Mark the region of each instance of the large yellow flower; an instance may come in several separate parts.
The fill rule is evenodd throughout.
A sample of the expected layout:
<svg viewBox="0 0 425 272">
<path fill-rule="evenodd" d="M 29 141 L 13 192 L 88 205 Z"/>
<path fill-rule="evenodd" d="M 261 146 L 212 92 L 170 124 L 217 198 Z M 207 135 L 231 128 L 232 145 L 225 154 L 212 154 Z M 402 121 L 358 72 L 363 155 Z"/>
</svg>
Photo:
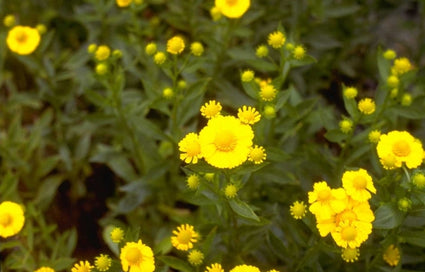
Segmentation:
<svg viewBox="0 0 425 272">
<path fill-rule="evenodd" d="M 10 50 L 18 54 L 23 55 L 27 55 L 31 53 L 36 49 L 40 42 L 40 35 L 37 29 L 26 26 L 15 26 L 8 32 L 7 39 L 7 44 Z"/>
<path fill-rule="evenodd" d="M 349 247 L 354 248 L 360 247 L 363 242 L 367 240 L 368 237 L 372 230 L 372 224 L 367 222 L 355 221 L 351 222 L 347 221 L 341 222 L 339 225 L 331 234 L 334 240 L 338 246 L 345 248 Z"/>
<path fill-rule="evenodd" d="M 356 171 L 345 171 L 342 177 L 342 182 L 343 186 L 346 191 L 347 195 L 348 195 L 353 199 L 361 202 L 369 200 L 371 196 L 370 192 L 377 193 L 372 181 L 372 177 L 369 175 L 365 169 L 360 169 Z"/>
<path fill-rule="evenodd" d="M 406 131 L 392 131 L 387 134 L 381 135 L 380 139 L 377 145 L 377 152 L 381 162 L 384 168 L 388 169 L 392 169 L 400 167 L 404 162 L 409 169 L 417 168 L 421 164 L 424 156 L 424 152 L 422 144 L 419 140 L 414 138 L 411 134 Z"/>
<path fill-rule="evenodd" d="M 14 235 L 21 231 L 24 225 L 25 218 L 24 216 L 24 212 L 22 208 L 19 204 L 9 201 L 5 201 L 0 204 L 0 237 L 6 238 Z"/>
<path fill-rule="evenodd" d="M 247 160 L 250 151 L 252 146 L 252 142 L 254 135 L 252 128 L 248 125 L 244 124 L 238 119 L 232 116 L 217 116 L 217 117 L 210 119 L 207 125 L 199 132 L 199 142 L 201 146 L 201 154 L 208 163 L 218 168 L 233 168 L 240 165 Z"/>
<path fill-rule="evenodd" d="M 231 18 L 238 18 L 242 16 L 248 9 L 250 6 L 250 0 L 215 0 L 215 5 L 220 11 L 224 16 Z"/>
<path fill-rule="evenodd" d="M 194 232 L 194 227 L 188 224 L 183 224 L 173 231 L 174 236 L 171 237 L 171 242 L 173 246 L 179 250 L 186 251 L 194 247 L 192 245 L 198 241 L 198 234 L 195 230 Z"/>
<path fill-rule="evenodd" d="M 229 272 L 260 272 L 259 268 L 255 267 L 256 266 L 246 265 L 239 265 L 235 267 Z"/>
<path fill-rule="evenodd" d="M 154 258 L 152 249 L 148 246 L 144 244 L 140 240 L 137 242 L 127 242 L 125 246 L 121 250 L 120 256 L 122 268 L 125 272 L 129 271 L 132 272 L 154 272 L 155 268 Z"/>
</svg>

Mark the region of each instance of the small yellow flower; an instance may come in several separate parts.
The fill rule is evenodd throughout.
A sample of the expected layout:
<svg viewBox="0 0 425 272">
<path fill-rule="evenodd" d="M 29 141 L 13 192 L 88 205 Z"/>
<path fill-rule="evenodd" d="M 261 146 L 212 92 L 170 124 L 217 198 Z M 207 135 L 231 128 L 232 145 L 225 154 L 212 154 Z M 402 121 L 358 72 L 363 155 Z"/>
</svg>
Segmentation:
<svg viewBox="0 0 425 272">
<path fill-rule="evenodd" d="M 40 267 L 40 268 L 34 271 L 35 272 L 55 272 L 55 270 L 50 267 Z"/>
<path fill-rule="evenodd" d="M 358 260 L 359 254 L 360 256 L 359 249 L 357 248 L 352 248 L 348 247 L 346 248 L 342 248 L 341 252 L 341 256 L 344 261 L 348 263 L 352 263 Z"/>
<path fill-rule="evenodd" d="M 131 4 L 132 0 L 116 0 L 116 4 L 120 7 L 122 8 L 123 7 L 127 7 Z"/>
<path fill-rule="evenodd" d="M 188 262 L 194 266 L 198 266 L 203 263 L 204 255 L 201 251 L 194 249 L 195 250 L 191 250 L 188 256 Z"/>
<path fill-rule="evenodd" d="M 0 203 L 0 237 L 7 238 L 15 235 L 20 232 L 24 225 L 25 221 L 24 211 L 20 205 L 14 202 L 9 201 L 5 201 Z"/>
<path fill-rule="evenodd" d="M 134 0 L 134 2 L 136 5 L 140 5 L 144 3 L 144 0 Z"/>
<path fill-rule="evenodd" d="M 397 75 L 401 75 L 410 71 L 414 68 L 413 67 L 409 60 L 409 59 L 402 57 L 404 58 L 399 58 L 395 59 L 392 69 L 393 74 Z"/>
<path fill-rule="evenodd" d="M 254 145 L 256 146 L 252 147 L 249 153 L 248 158 L 251 161 L 255 163 L 253 164 L 259 164 L 266 160 L 267 155 L 264 148 L 261 146 Z"/>
<path fill-rule="evenodd" d="M 181 90 L 185 89 L 187 86 L 187 82 L 184 80 L 182 79 L 178 81 L 177 84 L 177 88 Z"/>
<path fill-rule="evenodd" d="M 122 56 L 122 51 L 118 49 L 116 49 L 112 52 L 112 56 L 117 59 L 121 58 Z"/>
<path fill-rule="evenodd" d="M 127 272 L 128 271 L 132 272 L 134 271 L 153 272 L 155 269 L 155 263 L 152 249 L 148 246 L 142 243 L 139 239 L 138 242 L 127 242 L 125 246 L 121 249 L 120 256 L 121 264 L 123 271 Z"/>
<path fill-rule="evenodd" d="M 395 88 L 391 89 L 390 93 L 390 97 L 394 99 L 395 98 L 398 96 L 398 92 L 399 92 L 398 88 Z"/>
<path fill-rule="evenodd" d="M 91 54 L 94 54 L 95 53 L 97 49 L 97 45 L 93 43 L 91 44 L 87 47 L 87 52 Z"/>
<path fill-rule="evenodd" d="M 276 111 L 275 107 L 270 105 L 266 105 L 264 108 L 264 113 L 263 111 L 265 118 L 270 119 L 275 118 L 276 116 Z"/>
<path fill-rule="evenodd" d="M 203 272 L 224 272 L 223 268 L 222 268 L 221 264 L 217 263 L 214 263 L 209 266 L 205 268 L 207 269 Z"/>
<path fill-rule="evenodd" d="M 397 88 L 399 84 L 399 78 L 395 75 L 390 75 L 387 79 L 387 85 L 392 88 Z"/>
<path fill-rule="evenodd" d="M 201 56 L 204 52 L 204 48 L 202 44 L 203 43 L 197 42 L 193 42 L 190 47 L 191 53 L 195 56 Z"/>
<path fill-rule="evenodd" d="M 150 42 L 150 43 L 146 45 L 145 49 L 145 53 L 148 55 L 152 56 L 153 55 L 157 52 L 157 44 L 153 42 Z"/>
<path fill-rule="evenodd" d="M 219 115 L 222 109 L 221 103 L 214 100 L 210 100 L 201 107 L 200 111 L 202 116 L 206 117 L 206 118 L 210 119 Z"/>
<path fill-rule="evenodd" d="M 412 96 L 410 94 L 406 93 L 404 94 L 403 95 L 401 101 L 401 105 L 403 106 L 407 106 L 411 105 L 412 101 Z"/>
<path fill-rule="evenodd" d="M 214 21 L 218 21 L 222 16 L 220 9 L 217 7 L 215 6 L 210 9 L 210 14 L 213 20 Z"/>
<path fill-rule="evenodd" d="M 413 176 L 412 181 L 413 179 L 413 183 L 417 188 L 421 189 L 425 188 L 425 175 L 422 173 L 417 173 Z"/>
<path fill-rule="evenodd" d="M 78 263 L 74 264 L 73 269 L 72 267 L 71 272 L 91 272 L 94 267 L 87 261 L 81 261 Z"/>
<path fill-rule="evenodd" d="M 383 254 L 383 259 L 391 266 L 397 266 L 400 260 L 400 252 L 399 248 L 392 244 L 391 245 L 387 247 Z"/>
<path fill-rule="evenodd" d="M 298 60 L 300 60 L 304 58 L 306 53 L 306 51 L 304 47 L 300 45 L 297 46 L 296 45 L 292 52 L 294 58 Z"/>
<path fill-rule="evenodd" d="M 409 199 L 405 197 L 404 197 L 400 199 L 399 199 L 398 203 L 398 207 L 400 211 L 406 212 L 410 210 L 412 205 L 412 201 Z"/>
<path fill-rule="evenodd" d="M 269 34 L 268 37 L 268 44 L 272 47 L 276 49 L 281 48 L 284 44 L 286 40 L 285 34 L 280 31 L 276 31 L 274 32 Z"/>
<path fill-rule="evenodd" d="M 191 190 L 195 190 L 199 187 L 200 183 L 200 179 L 198 175 L 196 174 L 192 174 L 188 176 L 186 180 L 187 185 Z"/>
<path fill-rule="evenodd" d="M 11 27 L 15 25 L 16 21 L 16 19 L 14 15 L 10 14 L 4 17 L 3 22 L 4 26 L 9 27 Z"/>
<path fill-rule="evenodd" d="M 366 115 L 370 115 L 370 114 L 374 113 L 376 108 L 374 100 L 373 100 L 370 98 L 365 98 L 361 100 L 360 100 L 358 104 L 358 108 L 360 112 Z"/>
<path fill-rule="evenodd" d="M 188 133 L 179 143 L 179 149 L 182 153 L 180 155 L 180 159 L 186 162 L 187 163 L 192 163 L 196 164 L 198 161 L 198 159 L 202 158 L 201 150 L 201 146 L 199 140 L 199 136 L 195 133 Z"/>
<path fill-rule="evenodd" d="M 342 177 L 342 183 L 343 187 L 346 191 L 347 195 L 348 195 L 353 199 L 360 202 L 368 201 L 371 197 L 371 193 L 375 194 L 376 190 L 373 184 L 372 178 L 365 169 L 361 168 L 355 171 L 345 171 Z"/>
<path fill-rule="evenodd" d="M 39 35 L 44 35 L 42 34 L 46 33 L 47 29 L 45 25 L 43 24 L 37 24 L 36 27 L 37 31 L 41 34 Z"/>
<path fill-rule="evenodd" d="M 231 199 L 237 196 L 238 188 L 233 184 L 229 184 L 225 187 L 224 191 L 226 198 Z"/>
<path fill-rule="evenodd" d="M 254 78 L 255 75 L 253 71 L 251 70 L 246 70 L 242 72 L 241 77 L 241 81 L 244 82 L 251 82 Z"/>
<path fill-rule="evenodd" d="M 106 74 L 108 71 L 108 67 L 106 63 L 98 63 L 95 68 L 95 70 L 96 74 L 101 76 Z"/>
<path fill-rule="evenodd" d="M 388 49 L 383 53 L 384 58 L 390 60 L 394 59 L 396 56 L 396 52 L 394 50 Z"/>
<path fill-rule="evenodd" d="M 110 268 L 112 263 L 112 259 L 107 255 L 103 254 L 101 254 L 95 258 L 95 266 L 97 270 L 102 271 L 106 271 Z"/>
<path fill-rule="evenodd" d="M 98 61 L 102 61 L 108 59 L 110 55 L 111 51 L 109 47 L 105 45 L 100 45 L 97 49 L 95 53 L 95 57 Z"/>
<path fill-rule="evenodd" d="M 238 109 L 238 117 L 239 119 L 242 123 L 252 125 L 256 123 L 260 120 L 261 116 L 259 112 L 253 107 L 247 106 L 244 105 L 243 107 Z"/>
<path fill-rule="evenodd" d="M 348 119 L 344 119 L 339 122 L 339 126 L 341 131 L 346 134 L 352 131 L 353 125 L 353 124 L 352 120 Z"/>
<path fill-rule="evenodd" d="M 172 244 L 176 249 L 184 251 L 188 251 L 189 249 L 193 248 L 193 244 L 197 242 L 198 240 L 198 234 L 195 230 L 194 232 L 194 227 L 188 224 L 183 224 L 179 226 L 178 226 L 176 230 L 173 230 L 174 237 L 173 235 L 171 238 L 171 242 Z"/>
<path fill-rule="evenodd" d="M 354 87 L 346 87 L 343 92 L 344 96 L 349 99 L 352 99 L 356 97 L 358 93 L 358 90 Z"/>
<path fill-rule="evenodd" d="M 154 61 L 157 65 L 161 65 L 165 62 L 167 58 L 165 53 L 160 51 L 156 53 L 155 53 L 154 57 Z"/>
<path fill-rule="evenodd" d="M 163 97 L 167 99 L 171 99 L 174 95 L 174 92 L 172 88 L 168 87 L 166 88 L 164 88 L 162 94 Z"/>
<path fill-rule="evenodd" d="M 256 56 L 260 58 L 264 58 L 264 57 L 268 56 L 269 52 L 267 45 L 263 45 L 265 44 L 258 46 L 256 50 Z"/>
<path fill-rule="evenodd" d="M 260 88 L 260 96 L 262 100 L 267 101 L 271 101 L 276 97 L 277 91 L 273 85 L 271 84 L 267 84 Z"/>
<path fill-rule="evenodd" d="M 298 219 L 303 219 L 307 211 L 307 207 L 306 204 L 302 201 L 295 201 L 290 207 L 290 212 L 293 218 Z"/>
<path fill-rule="evenodd" d="M 179 36 L 175 36 L 173 37 L 167 41 L 167 51 L 168 53 L 176 55 L 182 53 L 185 47 L 185 44 L 183 39 Z"/>
<path fill-rule="evenodd" d="M 11 51 L 16 53 L 20 55 L 27 55 L 35 51 L 39 44 L 41 39 L 40 34 L 36 29 L 26 26 L 20 26 L 18 25 L 9 30 L 6 40 L 8 46 Z"/>
<path fill-rule="evenodd" d="M 123 240 L 124 236 L 124 232 L 121 228 L 117 227 L 116 227 L 111 231 L 110 236 L 111 238 L 114 243 L 119 243 Z"/>
<path fill-rule="evenodd" d="M 250 0 L 215 0 L 215 5 L 220 11 L 223 15 L 229 18 L 238 18 L 240 17 L 247 11 L 250 6 Z"/>
<path fill-rule="evenodd" d="M 289 51 L 293 51 L 293 50 L 295 47 L 293 43 L 286 43 L 285 48 Z"/>
<path fill-rule="evenodd" d="M 382 133 L 378 130 L 373 130 L 368 134 L 368 138 L 371 143 L 377 143 L 379 141 L 381 134 Z"/>
</svg>

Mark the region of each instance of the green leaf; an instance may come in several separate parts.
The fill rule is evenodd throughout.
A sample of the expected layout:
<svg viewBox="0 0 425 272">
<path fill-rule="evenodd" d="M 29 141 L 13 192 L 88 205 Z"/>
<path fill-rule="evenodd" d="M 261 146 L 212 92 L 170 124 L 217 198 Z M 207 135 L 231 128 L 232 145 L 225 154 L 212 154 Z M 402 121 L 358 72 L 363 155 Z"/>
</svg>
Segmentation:
<svg viewBox="0 0 425 272">
<path fill-rule="evenodd" d="M 106 243 L 111 251 L 116 255 L 114 256 L 119 256 L 119 249 L 118 244 L 113 242 L 110 234 L 111 232 L 115 227 L 116 226 L 109 225 L 103 229 L 102 234 L 103 239 Z"/>
<path fill-rule="evenodd" d="M 230 198 L 229 203 L 233 211 L 239 215 L 244 218 L 253 220 L 259 222 L 260 220 L 258 217 L 247 203 L 237 199 L 231 199 Z"/>
<path fill-rule="evenodd" d="M 34 200 L 35 204 L 42 210 L 45 210 L 50 204 L 57 191 L 58 188 L 63 181 L 63 176 L 59 175 L 54 175 L 56 176 L 51 176 L 47 177 L 44 181 L 43 180 L 39 186 L 39 187 L 37 195 Z"/>
<path fill-rule="evenodd" d="M 356 5 L 345 5 L 343 6 L 333 6 L 327 7 L 324 11 L 324 16 L 328 18 L 335 18 L 347 16 L 356 13 L 359 9 L 360 11 L 360 6 Z"/>
<path fill-rule="evenodd" d="M 398 226 L 402 223 L 403 219 L 403 213 L 397 209 L 397 208 L 392 205 L 387 203 L 379 207 L 375 212 L 375 220 L 373 223 L 374 228 L 381 229 L 392 229 Z"/>
<path fill-rule="evenodd" d="M 384 58 L 383 54 L 383 50 L 379 47 L 377 51 L 377 60 L 378 70 L 382 81 L 385 82 L 386 82 L 390 72 L 391 61 L 387 59 Z M 384 91 L 386 90 L 382 90 L 380 91 Z"/>
<path fill-rule="evenodd" d="M 406 242 L 412 245 L 413 245 L 425 248 L 425 232 L 423 231 L 405 231 L 407 232 L 402 232 L 400 235 Z"/>
<path fill-rule="evenodd" d="M 337 143 L 341 143 L 347 138 L 347 134 L 344 134 L 341 130 L 337 129 L 331 129 L 333 130 L 329 130 L 324 134 L 325 138 L 331 142 Z"/>
<path fill-rule="evenodd" d="M 192 272 L 194 271 L 190 265 L 186 262 L 181 259 L 171 256 L 160 256 L 156 258 L 172 268 L 178 271 L 185 272 Z"/>
</svg>

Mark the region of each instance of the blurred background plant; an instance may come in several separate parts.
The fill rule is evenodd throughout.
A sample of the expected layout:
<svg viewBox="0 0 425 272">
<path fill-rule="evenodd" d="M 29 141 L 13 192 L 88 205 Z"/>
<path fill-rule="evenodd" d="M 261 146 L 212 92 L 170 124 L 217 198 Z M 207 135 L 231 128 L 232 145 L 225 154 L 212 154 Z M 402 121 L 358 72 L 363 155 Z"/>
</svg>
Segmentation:
<svg viewBox="0 0 425 272">
<path fill-rule="evenodd" d="M 227 270 L 239 264 L 256 265 L 263 270 L 296 271 L 352 271 L 360 269 L 371 271 L 424 271 L 423 257 L 425 245 L 423 175 L 421 168 L 388 170 L 382 167 L 375 150 L 378 137 L 393 130 L 408 131 L 417 139 L 424 139 L 423 45 L 425 9 L 423 1 L 284 1 L 280 0 L 254 1 L 241 18 L 228 18 L 213 8 L 215 1 L 175 0 L 114 1 L 110 0 L 42 1 L 0 1 L 0 16 L 3 20 L 0 36 L 0 202 L 13 201 L 25 207 L 25 225 L 20 233 L 10 238 L 0 238 L 0 266 L 6 271 L 32 271 L 47 265 L 57 271 L 68 270 L 79 260 L 89 260 L 93 266 L 95 257 L 102 253 L 114 256 L 111 269 L 119 269 L 120 247 L 140 239 L 154 250 L 157 270 L 198 271 L 218 262 Z M 378 192 L 370 201 L 376 217 L 371 235 L 360 249 L 360 255 L 354 263 L 347 263 L 332 239 L 319 237 L 314 217 L 298 201 L 306 203 L 316 181 L 326 180 L 331 188 L 340 187 L 343 171 L 365 167 L 373 179 Z M 234 169 L 219 169 L 202 160 L 196 164 L 187 164 L 180 160 L 179 142 L 190 132 L 199 133 L 208 123 L 199 108 L 211 99 L 220 103 L 223 115 L 237 116 L 241 106 L 255 107 L 262 119 L 252 126 L 255 144 L 264 148 L 266 161 L 256 164 L 249 161 Z M 6 37 L 15 25 L 32 26 L 40 35 L 40 42 L 34 52 L 23 56 L 8 48 Z M 199 235 L 195 250 L 187 254 L 172 248 L 171 233 L 182 224 L 191 224 Z M 406 73 L 394 72 L 396 61 L 406 57 L 409 63 Z M 113 227 L 121 227 L 124 237 L 115 243 L 110 235 Z M 395 57 L 388 56 L 386 49 L 394 49 Z"/>
</svg>

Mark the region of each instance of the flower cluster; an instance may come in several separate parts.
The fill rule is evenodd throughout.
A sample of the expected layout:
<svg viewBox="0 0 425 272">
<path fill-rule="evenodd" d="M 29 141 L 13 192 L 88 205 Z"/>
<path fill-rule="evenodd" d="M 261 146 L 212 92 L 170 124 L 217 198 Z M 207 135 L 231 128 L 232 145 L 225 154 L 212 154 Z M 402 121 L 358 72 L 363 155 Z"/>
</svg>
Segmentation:
<svg viewBox="0 0 425 272">
<path fill-rule="evenodd" d="M 342 177 L 342 188 L 334 189 L 330 188 L 325 181 L 318 182 L 314 184 L 314 190 L 308 193 L 309 201 L 310 205 L 309 210 L 315 215 L 319 232 L 322 237 L 326 236 L 330 233 L 337 245 L 345 249 L 348 248 L 354 249 L 359 247 L 368 237 L 372 230 L 372 223 L 375 218 L 368 201 L 371 197 L 371 193 L 377 193 L 370 176 L 365 169 L 359 169 L 354 171 L 345 171 Z M 346 252 L 342 252 L 351 256 L 357 256 L 354 251 Z"/>
<path fill-rule="evenodd" d="M 101 76 L 105 75 L 109 73 L 114 63 L 114 61 L 122 57 L 122 53 L 121 50 L 117 49 L 111 51 L 110 47 L 106 45 L 98 45 L 93 43 L 89 45 L 87 49 L 88 53 L 92 54 L 93 56 L 94 61 L 96 62 L 95 71 L 97 75 Z"/>
<path fill-rule="evenodd" d="M 260 115 L 254 107 L 244 106 L 238 109 L 238 118 L 231 116 L 224 116 L 220 114 L 222 108 L 221 104 L 215 101 L 209 101 L 201 107 L 201 112 L 203 116 L 209 119 L 207 125 L 197 134 L 192 132 L 188 134 L 179 142 L 180 158 L 187 163 L 196 163 L 202 158 L 211 165 L 218 168 L 234 168 L 249 160 L 257 164 L 262 162 L 266 159 L 266 154 L 264 148 L 259 146 L 253 145 L 254 132 L 251 126 L 260 120 Z"/>
</svg>

